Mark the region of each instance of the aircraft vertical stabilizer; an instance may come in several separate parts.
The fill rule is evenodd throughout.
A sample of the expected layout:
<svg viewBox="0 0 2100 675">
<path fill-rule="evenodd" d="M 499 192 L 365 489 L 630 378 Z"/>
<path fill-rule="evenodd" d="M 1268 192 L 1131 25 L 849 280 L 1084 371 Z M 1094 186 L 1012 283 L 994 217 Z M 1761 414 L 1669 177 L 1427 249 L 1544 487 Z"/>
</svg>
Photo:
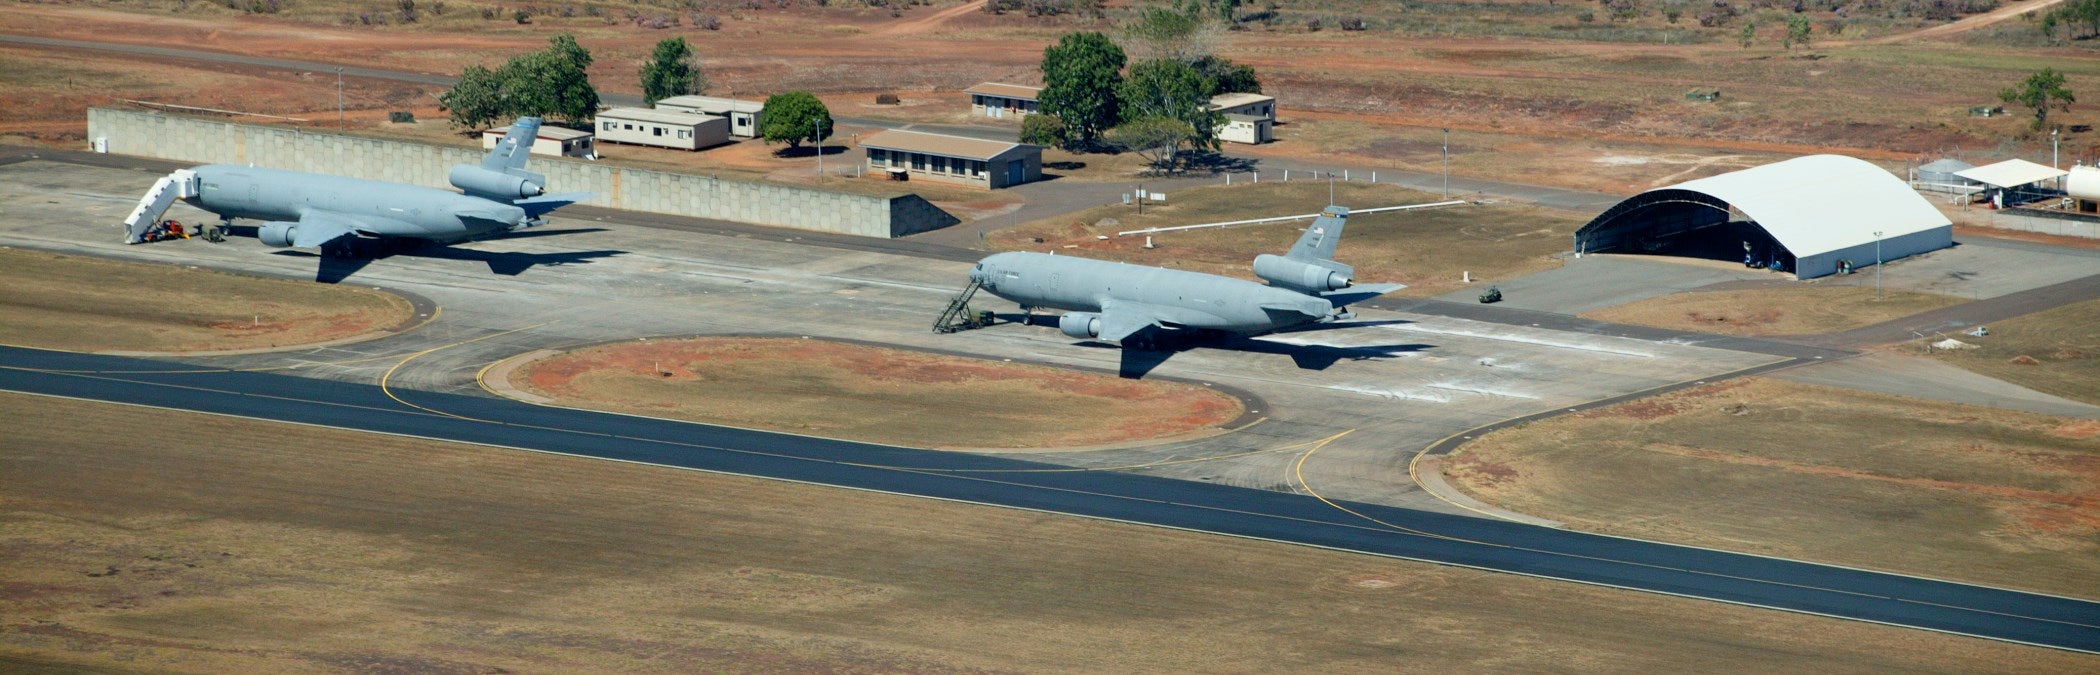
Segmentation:
<svg viewBox="0 0 2100 675">
<path fill-rule="evenodd" d="M 530 148 L 537 139 L 537 135 L 542 123 L 539 117 L 519 117 L 510 127 L 506 134 L 487 155 L 481 165 L 484 169 L 511 174 L 514 170 L 522 170 L 529 156 Z"/>
<path fill-rule="evenodd" d="M 1326 207 L 1291 249 L 1285 257 L 1306 262 L 1332 260 L 1339 240 L 1343 232 L 1348 214 L 1348 207 L 1331 205 Z"/>
</svg>

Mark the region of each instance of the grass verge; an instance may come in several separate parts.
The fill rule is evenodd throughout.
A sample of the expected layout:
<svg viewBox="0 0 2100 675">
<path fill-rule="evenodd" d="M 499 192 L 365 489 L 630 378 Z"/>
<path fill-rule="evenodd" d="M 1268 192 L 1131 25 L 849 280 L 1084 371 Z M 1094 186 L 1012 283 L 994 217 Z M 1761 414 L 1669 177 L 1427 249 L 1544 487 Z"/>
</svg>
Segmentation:
<svg viewBox="0 0 2100 675">
<path fill-rule="evenodd" d="M 1660 396 L 1493 433 L 1463 447 L 1446 466 L 1453 485 L 1496 506 L 1566 522 L 1577 529 L 2092 598 L 2100 583 L 2100 423 L 1927 401 L 1753 378 Z"/>
<path fill-rule="evenodd" d="M 698 338 L 614 343 L 544 358 L 521 367 L 512 380 L 537 394 L 570 406 L 916 447 L 945 448 L 1056 448 L 1116 443 L 1193 433 L 1230 422 L 1244 411 L 1238 399 L 1198 385 L 1163 381 L 1121 379 L 1114 375 L 823 341 L 780 338 Z"/>
<path fill-rule="evenodd" d="M 312 344 L 355 336 L 396 326 L 410 318 L 411 305 L 398 296 L 366 288 L 244 276 L 196 268 L 117 261 L 0 247 L 0 281 L 9 291 L 0 297 L 0 343 L 77 351 L 143 351 L 170 352 L 257 349 Z"/>
</svg>

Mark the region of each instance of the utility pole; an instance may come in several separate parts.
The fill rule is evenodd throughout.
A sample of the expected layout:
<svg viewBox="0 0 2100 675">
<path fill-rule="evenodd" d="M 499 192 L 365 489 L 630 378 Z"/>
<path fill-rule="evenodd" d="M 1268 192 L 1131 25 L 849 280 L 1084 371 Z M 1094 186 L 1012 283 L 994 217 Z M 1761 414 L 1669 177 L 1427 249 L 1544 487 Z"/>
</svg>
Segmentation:
<svg viewBox="0 0 2100 675">
<path fill-rule="evenodd" d="M 1442 151 L 1443 157 L 1443 199 L 1448 200 L 1449 186 L 1449 157 L 1448 128 L 1443 128 L 1443 147 Z"/>
<path fill-rule="evenodd" d="M 818 171 L 817 176 L 820 181 L 824 176 L 822 161 L 824 153 L 822 127 L 822 122 L 821 118 L 813 118 L 812 122 L 815 147 L 817 158 L 817 165 Z"/>
<path fill-rule="evenodd" d="M 1876 299 L 1878 303 L 1882 298 L 1881 275 L 1882 262 L 1881 241 L 1883 231 L 1879 230 L 1872 232 L 1875 237 L 1876 264 L 1875 267 L 1876 273 L 1875 277 L 1876 291 Z"/>
<path fill-rule="evenodd" d="M 2051 128 L 2052 155 L 2052 164 L 2050 168 L 2060 170 L 2059 162 L 2058 139 L 2059 128 Z M 2060 176 L 2057 179 L 2059 191 L 2064 189 L 2064 177 Z"/>
<path fill-rule="evenodd" d="M 335 70 L 337 75 L 339 120 L 339 132 L 345 131 L 344 110 L 344 85 L 342 77 L 343 72 L 343 68 L 339 66 Z"/>
</svg>

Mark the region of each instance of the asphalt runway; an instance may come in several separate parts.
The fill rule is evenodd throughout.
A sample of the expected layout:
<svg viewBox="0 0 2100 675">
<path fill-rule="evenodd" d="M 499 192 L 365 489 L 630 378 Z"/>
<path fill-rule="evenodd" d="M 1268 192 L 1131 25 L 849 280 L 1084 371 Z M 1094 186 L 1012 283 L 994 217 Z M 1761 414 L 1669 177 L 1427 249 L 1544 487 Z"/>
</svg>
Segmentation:
<svg viewBox="0 0 2100 675">
<path fill-rule="evenodd" d="M 0 389 L 215 413 L 795 481 L 1076 515 L 1283 542 L 1912 627 L 2100 654 L 2100 603 L 1913 577 L 1648 542 L 1417 510 L 1110 471 L 1096 471 L 989 456 L 935 452 L 538 406 L 498 398 L 418 391 L 266 373 L 209 369 L 161 361 L 0 347 Z"/>
</svg>

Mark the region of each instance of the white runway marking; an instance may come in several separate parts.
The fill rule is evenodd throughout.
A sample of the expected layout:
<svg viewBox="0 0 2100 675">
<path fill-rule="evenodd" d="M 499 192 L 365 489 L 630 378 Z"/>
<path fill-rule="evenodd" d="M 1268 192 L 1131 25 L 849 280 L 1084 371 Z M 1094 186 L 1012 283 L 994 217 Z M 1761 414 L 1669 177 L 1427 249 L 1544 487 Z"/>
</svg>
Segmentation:
<svg viewBox="0 0 2100 675">
<path fill-rule="evenodd" d="M 1420 324 L 1383 325 L 1376 328 L 1388 330 L 1416 332 L 1440 335 L 1447 335 L 1488 340 L 1532 344 L 1563 349 L 1612 354 L 1643 358 L 1655 358 L 1653 353 L 1614 348 L 1595 344 L 1555 340 L 1512 334 L 1499 334 L 1480 331 L 1430 327 Z"/>
</svg>

